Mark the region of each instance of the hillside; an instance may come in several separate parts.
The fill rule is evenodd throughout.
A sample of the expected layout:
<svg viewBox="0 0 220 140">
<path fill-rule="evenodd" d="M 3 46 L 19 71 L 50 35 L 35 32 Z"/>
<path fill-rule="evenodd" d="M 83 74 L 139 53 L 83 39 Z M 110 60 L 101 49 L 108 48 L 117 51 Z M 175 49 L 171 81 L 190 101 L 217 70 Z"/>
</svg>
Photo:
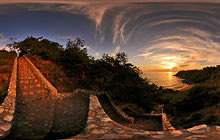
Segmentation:
<svg viewBox="0 0 220 140">
<path fill-rule="evenodd" d="M 202 70 L 182 71 L 175 75 L 185 79 L 188 83 L 198 83 L 190 89 L 183 91 L 175 91 L 171 89 L 165 89 L 154 84 L 150 84 L 148 80 L 141 77 L 141 72 L 138 67 L 128 62 L 128 59 L 126 54 L 122 52 L 117 53 L 115 56 L 111 56 L 105 53 L 100 59 L 95 59 L 87 54 L 87 50 L 84 46 L 84 41 L 78 38 L 75 40 L 68 40 L 68 41 L 65 47 L 56 42 L 54 42 L 41 38 L 28 37 L 24 40 L 10 45 L 20 51 L 20 56 L 25 54 L 36 66 L 51 83 L 57 88 L 59 92 L 73 92 L 75 88 L 80 88 L 98 91 L 105 91 L 124 112 L 133 116 L 145 113 L 160 112 L 161 110 L 160 106 L 164 104 L 164 110 L 169 116 L 171 123 L 177 128 L 187 128 L 192 126 L 201 124 L 220 125 L 220 119 L 218 105 L 220 102 L 220 91 L 216 83 L 214 84 L 219 78 L 218 74 L 219 66 L 213 67 L 207 67 Z"/>
<path fill-rule="evenodd" d="M 57 88 L 58 92 L 70 92 L 74 90 L 77 86 L 77 79 L 75 79 L 72 77 L 67 76 L 67 75 L 65 72 L 65 68 L 61 65 L 59 65 L 51 61 L 42 59 L 40 56 L 34 55 L 26 55 L 31 61 L 41 72 L 50 83 L 52 83 L 53 86 Z"/>
<path fill-rule="evenodd" d="M 220 84 L 220 65 L 215 66 L 207 67 L 206 67 L 200 70 L 194 70 L 180 71 L 174 75 L 180 78 L 184 79 L 184 82 L 192 84 L 201 83 L 210 83 L 214 85 L 219 86 Z"/>
<path fill-rule="evenodd" d="M 9 52 L 2 50 L 0 50 L 0 105 L 4 99 L 4 98 L 7 94 L 7 92 L 9 84 L 10 76 L 11 74 L 14 61 L 15 56 L 16 58 L 16 53 L 14 52 Z"/>
</svg>

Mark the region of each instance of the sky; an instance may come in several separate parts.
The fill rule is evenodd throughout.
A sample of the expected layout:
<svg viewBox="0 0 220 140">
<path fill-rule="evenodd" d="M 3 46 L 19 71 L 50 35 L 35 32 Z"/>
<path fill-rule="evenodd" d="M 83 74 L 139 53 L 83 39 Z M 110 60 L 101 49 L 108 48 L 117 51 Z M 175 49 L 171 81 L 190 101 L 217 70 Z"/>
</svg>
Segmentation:
<svg viewBox="0 0 220 140">
<path fill-rule="evenodd" d="M 118 52 L 125 52 L 128 56 L 129 61 L 144 70 L 153 71 L 173 71 L 193 69 L 201 69 L 202 67 L 216 65 L 220 64 L 220 3 L 216 0 L 178 0 L 117 0 L 113 1 L 89 0 L 85 1 L 59 0 L 0 0 L 0 47 L 4 46 L 10 42 L 9 37 L 15 37 L 20 41 L 29 36 L 39 37 L 42 36 L 50 40 L 58 42 L 65 46 L 67 39 L 74 39 L 78 36 L 85 41 L 85 45 L 88 50 L 89 55 L 95 56 L 95 58 L 99 58 L 105 53 L 113 56 Z"/>
</svg>

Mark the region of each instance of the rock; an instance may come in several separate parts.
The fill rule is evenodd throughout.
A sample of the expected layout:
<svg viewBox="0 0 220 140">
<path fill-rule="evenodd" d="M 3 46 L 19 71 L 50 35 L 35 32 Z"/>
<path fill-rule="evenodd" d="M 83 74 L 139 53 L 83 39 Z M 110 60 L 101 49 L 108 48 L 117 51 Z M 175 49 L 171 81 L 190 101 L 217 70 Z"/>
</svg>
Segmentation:
<svg viewBox="0 0 220 140">
<path fill-rule="evenodd" d="M 1 124 L 0 129 L 0 130 L 7 131 L 11 128 L 11 124 L 7 123 L 3 123 L 5 124 Z"/>
<path fill-rule="evenodd" d="M 195 126 L 186 130 L 188 131 L 189 131 L 189 132 L 198 134 L 199 133 L 204 133 L 209 130 L 210 130 L 210 126 L 209 128 L 206 124 L 202 124 L 204 125 Z"/>
<path fill-rule="evenodd" d="M 137 134 L 132 136 L 132 140 L 145 140 L 153 138 L 152 137 L 148 135 L 141 135 Z"/>
<path fill-rule="evenodd" d="M 161 139 L 166 136 L 164 135 L 152 135 L 152 138 Z"/>
<path fill-rule="evenodd" d="M 109 118 L 104 118 L 102 119 L 101 120 L 101 121 L 106 122 L 111 121 L 111 119 Z"/>
<path fill-rule="evenodd" d="M 0 113 L 4 112 L 4 109 L 1 105 L 0 108 Z"/>
<path fill-rule="evenodd" d="M 220 131 L 220 126 L 216 126 L 216 130 L 219 131 Z"/>
<path fill-rule="evenodd" d="M 164 131 L 157 131 L 157 134 L 162 135 L 164 134 Z"/>
<path fill-rule="evenodd" d="M 102 129 L 95 129 L 90 133 L 97 134 L 103 134 L 107 132 L 108 132 L 108 130 Z"/>
<path fill-rule="evenodd" d="M 110 139 L 131 139 L 132 137 L 132 135 L 122 134 L 123 135 L 115 134 L 106 134 L 101 137 L 99 138 L 101 139 L 105 139 L 103 140 Z"/>
<path fill-rule="evenodd" d="M 138 135 L 142 135 L 147 136 L 145 135 L 150 135 L 150 132 L 146 131 L 141 131 L 143 132 L 134 132 L 131 134 Z"/>
<path fill-rule="evenodd" d="M 179 135 L 183 134 L 183 132 L 179 130 L 174 130 L 176 131 L 171 131 L 171 134 L 175 136 L 179 136 Z"/>
<path fill-rule="evenodd" d="M 14 113 L 14 110 L 9 110 L 9 113 L 12 114 Z"/>
<path fill-rule="evenodd" d="M 3 120 L 10 122 L 12 122 L 10 121 L 14 118 L 13 117 L 12 115 L 8 115 L 6 116 L 5 116 Z"/>
<path fill-rule="evenodd" d="M 203 138 L 203 139 L 208 137 L 204 135 L 193 135 L 185 138 L 186 139 L 191 139 L 189 140 L 194 139 L 199 139 Z"/>
<path fill-rule="evenodd" d="M 97 128 L 98 126 L 94 124 L 91 124 L 87 126 L 86 129 L 89 130 L 87 129 Z"/>
<path fill-rule="evenodd" d="M 0 136 L 1 138 L 4 134 L 5 133 L 0 132 Z"/>
</svg>

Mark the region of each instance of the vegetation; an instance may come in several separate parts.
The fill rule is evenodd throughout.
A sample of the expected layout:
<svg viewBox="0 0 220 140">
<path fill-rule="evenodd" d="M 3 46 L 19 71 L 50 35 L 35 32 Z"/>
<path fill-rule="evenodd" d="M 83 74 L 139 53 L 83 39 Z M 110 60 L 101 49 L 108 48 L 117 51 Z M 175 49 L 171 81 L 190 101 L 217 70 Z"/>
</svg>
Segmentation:
<svg viewBox="0 0 220 140">
<path fill-rule="evenodd" d="M 160 93 L 167 92 L 161 88 L 157 87 L 155 84 L 151 84 L 145 79 L 140 76 L 141 72 L 137 67 L 130 63 L 128 63 L 127 56 L 125 53 L 117 53 L 115 57 L 104 54 L 102 58 L 97 60 L 90 56 L 88 56 L 86 48 L 84 48 L 84 41 L 79 38 L 73 41 L 69 40 L 68 41 L 65 48 L 61 45 L 55 42 L 50 41 L 42 38 L 27 37 L 27 38 L 20 42 L 14 42 L 8 45 L 12 48 L 19 50 L 21 55 L 25 54 L 29 54 L 28 56 L 55 87 L 60 87 L 57 89 L 61 92 L 73 91 L 76 88 L 82 88 L 94 90 L 99 91 L 105 91 L 115 99 L 124 102 L 128 102 L 135 103 L 143 107 L 147 112 L 151 111 L 153 107 L 158 103 Z"/>
<path fill-rule="evenodd" d="M 215 66 L 207 67 L 206 67 L 200 70 L 192 70 L 184 71 L 180 71 L 176 74 L 174 75 L 181 78 L 185 80 L 184 81 L 191 84 L 202 83 L 208 83 L 210 82 L 215 85 L 220 85 L 220 65 Z"/>
<path fill-rule="evenodd" d="M 10 74 L 11 74 L 13 65 L 14 59 L 16 55 L 17 54 L 13 51 L 11 51 L 9 52 L 4 50 L 0 50 L 0 104 L 2 103 L 7 94 L 7 90 L 8 90 Z"/>
<path fill-rule="evenodd" d="M 220 110 L 218 106 L 220 105 L 220 70 L 220 65 L 216 65 L 218 66 L 206 67 L 200 70 L 179 71 L 175 76 L 182 78 L 186 83 L 194 84 L 194 85 L 191 89 L 184 91 L 181 92 L 175 95 L 173 95 L 173 98 L 170 98 L 169 106 L 167 108 L 171 113 L 173 117 L 173 121 L 177 126 L 190 127 L 199 124 L 204 123 L 212 125 L 214 124 L 216 125 L 220 125 L 220 114 L 218 113 Z"/>
<path fill-rule="evenodd" d="M 27 37 L 26 39 L 20 42 L 14 42 L 8 45 L 13 48 L 19 50 L 21 55 L 25 54 L 29 57 L 52 84 L 61 92 L 70 92 L 77 88 L 81 88 L 99 91 L 106 91 L 116 102 L 136 104 L 147 113 L 148 113 L 155 109 L 159 105 L 164 104 L 166 113 L 171 116 L 172 122 L 176 128 L 188 127 L 202 123 L 213 124 L 220 124 L 220 113 L 216 113 L 220 99 L 220 90 L 218 86 L 220 75 L 220 66 L 212 67 L 208 67 L 201 70 L 181 71 L 176 74 L 176 76 L 183 78 L 189 83 L 198 84 L 186 91 L 174 91 L 171 89 L 164 89 L 148 82 L 148 80 L 141 77 L 141 72 L 139 68 L 128 62 L 128 59 L 126 54 L 122 52 L 117 53 L 115 56 L 111 56 L 105 53 L 101 58 L 96 60 L 92 57 L 88 55 L 86 48 L 84 46 L 84 41 L 79 38 L 75 40 L 68 40 L 65 48 L 60 44 L 41 38 Z"/>
</svg>

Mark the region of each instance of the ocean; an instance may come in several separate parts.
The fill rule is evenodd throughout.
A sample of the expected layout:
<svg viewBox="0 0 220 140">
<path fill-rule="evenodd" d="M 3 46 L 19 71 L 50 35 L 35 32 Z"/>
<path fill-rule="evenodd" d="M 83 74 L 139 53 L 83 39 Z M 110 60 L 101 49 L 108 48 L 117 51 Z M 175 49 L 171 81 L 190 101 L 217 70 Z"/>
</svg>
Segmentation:
<svg viewBox="0 0 220 140">
<path fill-rule="evenodd" d="M 178 89 L 183 87 L 187 85 L 188 84 L 183 83 L 181 79 L 175 76 L 172 76 L 177 73 L 175 72 L 158 72 L 147 71 L 143 72 L 143 73 L 142 77 L 146 78 L 151 82 L 149 83 L 153 83 L 159 86 L 161 86 L 165 88 Z"/>
</svg>

